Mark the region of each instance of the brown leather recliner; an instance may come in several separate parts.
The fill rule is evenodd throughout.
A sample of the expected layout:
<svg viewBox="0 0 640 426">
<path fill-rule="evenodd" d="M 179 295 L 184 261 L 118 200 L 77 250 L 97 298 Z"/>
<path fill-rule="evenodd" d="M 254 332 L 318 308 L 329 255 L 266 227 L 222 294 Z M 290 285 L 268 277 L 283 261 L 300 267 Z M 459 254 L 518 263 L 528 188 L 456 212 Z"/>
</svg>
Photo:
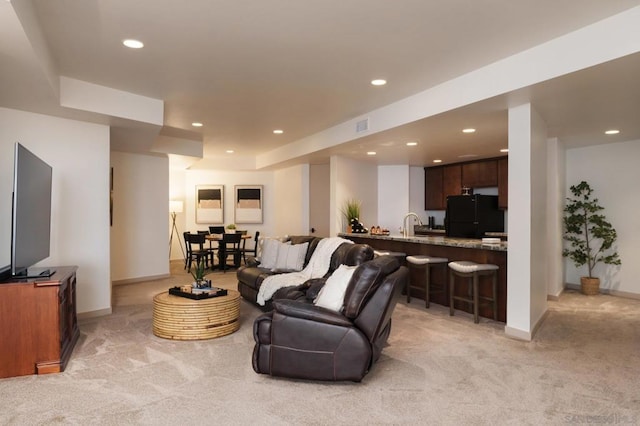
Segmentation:
<svg viewBox="0 0 640 426">
<path fill-rule="evenodd" d="M 273 302 L 273 311 L 259 316 L 254 323 L 254 338 L 256 342 L 253 354 L 253 368 L 258 373 L 294 378 L 318 380 L 343 380 L 360 381 L 378 359 L 390 333 L 391 317 L 397 298 L 393 294 L 405 287 L 408 274 L 406 267 L 400 266 L 396 258 L 389 256 L 382 256 L 361 264 L 355 271 L 347 287 L 342 313 L 316 306 L 304 300 L 277 300 Z"/>
</svg>

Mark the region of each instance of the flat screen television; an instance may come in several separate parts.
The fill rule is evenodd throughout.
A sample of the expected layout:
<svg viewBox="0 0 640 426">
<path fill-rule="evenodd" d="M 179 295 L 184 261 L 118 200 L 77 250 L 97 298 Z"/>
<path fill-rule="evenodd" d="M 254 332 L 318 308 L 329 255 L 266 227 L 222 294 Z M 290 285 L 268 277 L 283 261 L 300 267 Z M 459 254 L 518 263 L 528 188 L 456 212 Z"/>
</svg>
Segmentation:
<svg viewBox="0 0 640 426">
<path fill-rule="evenodd" d="M 32 266 L 50 256 L 51 193 L 52 185 L 52 168 L 46 163 L 19 143 L 15 143 L 13 187 L 11 250 L 11 277 L 20 278 L 47 277 L 56 272 L 47 268 L 32 268 Z"/>
</svg>

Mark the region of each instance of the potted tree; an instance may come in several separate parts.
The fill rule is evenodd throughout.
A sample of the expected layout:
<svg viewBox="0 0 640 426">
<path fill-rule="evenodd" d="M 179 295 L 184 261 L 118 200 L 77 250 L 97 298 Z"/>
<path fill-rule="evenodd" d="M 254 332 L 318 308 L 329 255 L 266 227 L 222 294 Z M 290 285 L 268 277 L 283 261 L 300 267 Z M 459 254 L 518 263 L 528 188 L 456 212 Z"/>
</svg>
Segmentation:
<svg viewBox="0 0 640 426">
<path fill-rule="evenodd" d="M 611 265 L 620 265 L 621 261 L 617 252 L 612 247 L 617 238 L 617 233 L 601 212 L 605 209 L 600 205 L 597 198 L 592 198 L 593 191 L 587 182 L 583 181 L 578 184 L 570 187 L 573 197 L 567 199 L 567 203 L 564 209 L 564 222 L 565 230 L 564 239 L 569 242 L 570 248 L 563 249 L 563 256 L 569 257 L 577 268 L 587 264 L 588 276 L 581 277 L 581 289 L 583 294 L 593 295 L 599 293 L 600 279 L 593 276 L 594 267 L 600 262 Z"/>
</svg>

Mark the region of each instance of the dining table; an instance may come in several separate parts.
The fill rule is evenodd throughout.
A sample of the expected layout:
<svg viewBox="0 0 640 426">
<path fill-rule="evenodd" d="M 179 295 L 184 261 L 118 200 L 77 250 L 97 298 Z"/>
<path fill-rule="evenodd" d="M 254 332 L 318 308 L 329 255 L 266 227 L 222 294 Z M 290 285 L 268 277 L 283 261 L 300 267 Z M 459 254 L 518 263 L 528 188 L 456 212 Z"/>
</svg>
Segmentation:
<svg viewBox="0 0 640 426">
<path fill-rule="evenodd" d="M 213 250 L 213 242 L 219 242 L 223 240 L 223 234 L 205 234 L 205 240 L 209 241 L 210 249 Z M 244 245 L 247 240 L 252 238 L 252 236 L 247 234 L 242 234 L 241 237 L 242 245 L 241 249 L 244 249 Z M 240 262 L 241 256 L 238 256 L 235 262 L 235 266 L 236 268 L 240 267 Z M 213 258 L 211 268 L 212 269 L 217 269 L 214 265 Z M 216 266 L 221 269 L 220 263 Z"/>
</svg>

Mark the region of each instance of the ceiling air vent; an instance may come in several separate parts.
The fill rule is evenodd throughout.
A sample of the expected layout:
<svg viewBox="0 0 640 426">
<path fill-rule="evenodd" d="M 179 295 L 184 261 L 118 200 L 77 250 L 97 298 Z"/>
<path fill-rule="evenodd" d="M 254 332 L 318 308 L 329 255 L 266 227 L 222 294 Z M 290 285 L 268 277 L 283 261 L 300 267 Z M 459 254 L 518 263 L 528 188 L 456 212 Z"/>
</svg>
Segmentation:
<svg viewBox="0 0 640 426">
<path fill-rule="evenodd" d="M 369 118 L 367 118 L 362 120 L 361 120 L 356 123 L 356 131 L 357 133 L 361 132 L 366 131 L 369 129 Z"/>
</svg>

